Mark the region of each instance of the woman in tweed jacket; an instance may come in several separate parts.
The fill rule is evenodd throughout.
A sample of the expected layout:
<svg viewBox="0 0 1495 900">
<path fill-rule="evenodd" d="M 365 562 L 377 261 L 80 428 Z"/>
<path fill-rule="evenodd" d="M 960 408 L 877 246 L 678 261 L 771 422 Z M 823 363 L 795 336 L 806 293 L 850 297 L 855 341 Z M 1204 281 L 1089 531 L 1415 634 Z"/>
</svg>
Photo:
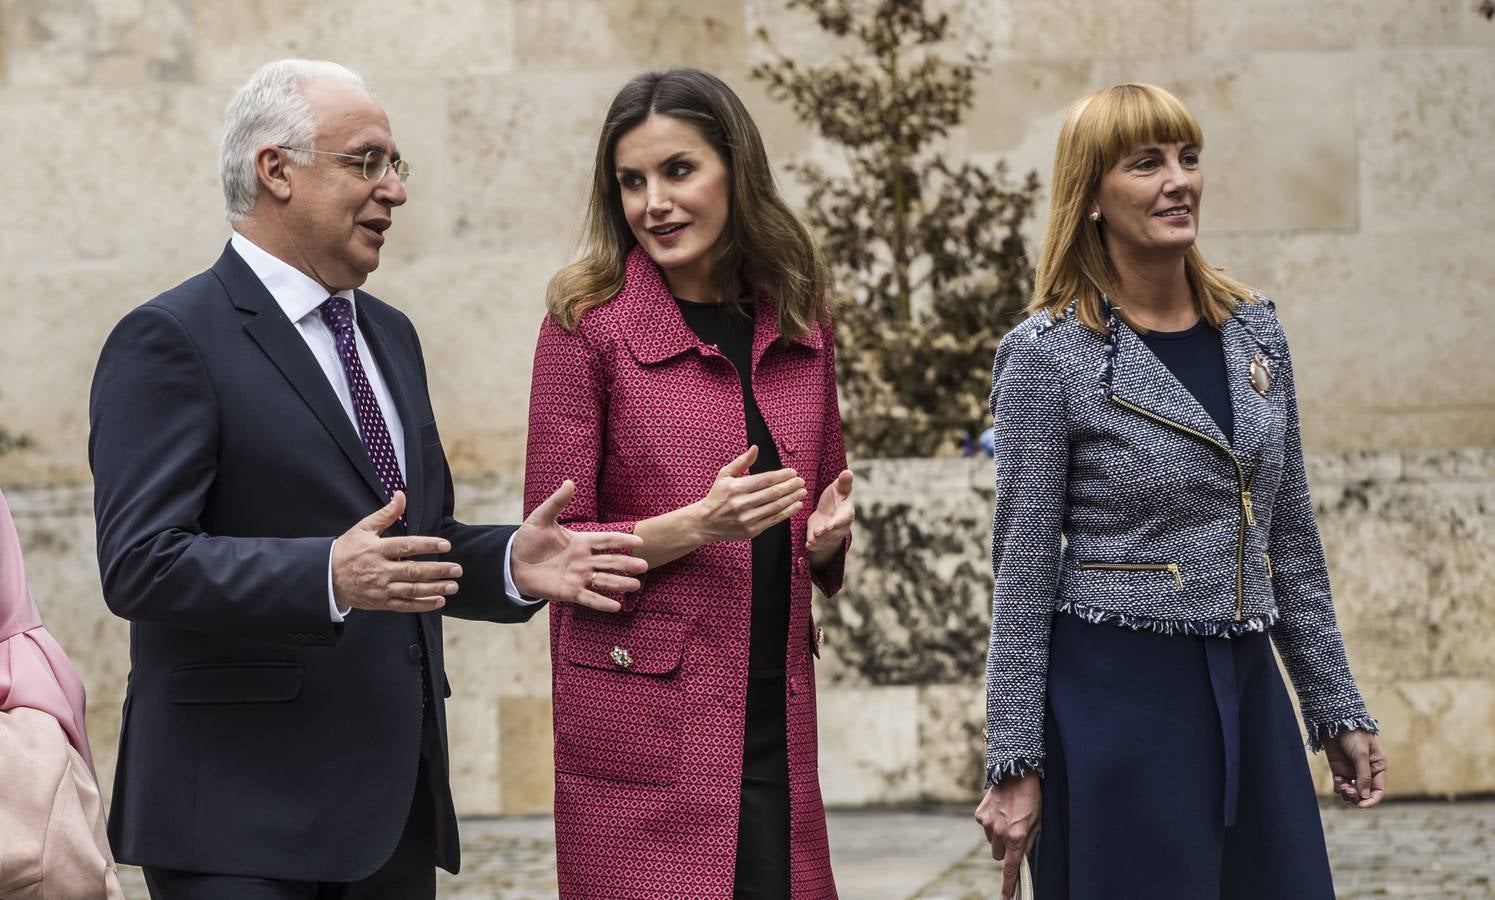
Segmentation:
<svg viewBox="0 0 1495 900">
<path fill-rule="evenodd" d="M 1305 477 L 1291 358 L 1274 306 L 1206 264 L 1195 244 L 1202 188 L 1200 126 L 1175 97 L 1151 85 L 1124 84 L 1089 95 L 1073 105 L 1059 135 L 1052 206 L 1030 319 L 1006 336 L 995 355 L 992 396 L 997 493 L 993 530 L 994 612 L 988 660 L 988 791 L 976 814 L 1004 867 L 1003 897 L 1011 895 L 1020 859 L 1035 841 L 1034 880 L 1040 898 L 1333 898 L 1318 812 L 1297 726 L 1267 639 L 1274 641 L 1297 691 L 1311 747 L 1326 751 L 1339 795 L 1364 809 L 1384 796 L 1386 767 L 1370 716 L 1348 668 Z"/>
</svg>

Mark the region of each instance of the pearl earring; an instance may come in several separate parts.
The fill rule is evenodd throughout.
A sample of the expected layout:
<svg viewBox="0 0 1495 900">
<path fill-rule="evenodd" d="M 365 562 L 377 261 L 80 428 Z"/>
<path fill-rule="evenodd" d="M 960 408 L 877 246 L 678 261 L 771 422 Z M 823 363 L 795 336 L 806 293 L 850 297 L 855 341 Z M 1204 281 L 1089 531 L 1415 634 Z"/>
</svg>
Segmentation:
<svg viewBox="0 0 1495 900">
<path fill-rule="evenodd" d="M 1097 211 L 1092 211 L 1089 215 L 1090 222 L 1098 224 L 1101 220 L 1101 214 Z"/>
</svg>

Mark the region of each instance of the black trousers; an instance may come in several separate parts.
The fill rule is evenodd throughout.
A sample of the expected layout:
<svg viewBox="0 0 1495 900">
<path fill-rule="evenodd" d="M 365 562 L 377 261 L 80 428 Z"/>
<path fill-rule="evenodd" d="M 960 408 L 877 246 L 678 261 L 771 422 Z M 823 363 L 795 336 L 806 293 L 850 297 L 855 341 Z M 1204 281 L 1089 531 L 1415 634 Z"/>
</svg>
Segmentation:
<svg viewBox="0 0 1495 900">
<path fill-rule="evenodd" d="M 786 679 L 780 671 L 765 675 L 750 673 L 748 681 L 741 800 L 734 888 L 734 900 L 787 900 L 790 896 L 790 815 L 787 744 Z"/>
<path fill-rule="evenodd" d="M 403 833 L 390 858 L 373 875 L 355 882 L 294 881 L 192 872 L 146 867 L 143 871 L 152 900 L 433 900 L 436 896 L 435 865 L 436 832 L 433 797 L 429 787 L 429 768 L 423 755 Z M 428 713 L 424 731 L 434 736 L 434 726 Z M 424 755 L 435 741 L 422 739 Z M 346 835 L 347 840 L 359 840 L 359 835 Z"/>
</svg>

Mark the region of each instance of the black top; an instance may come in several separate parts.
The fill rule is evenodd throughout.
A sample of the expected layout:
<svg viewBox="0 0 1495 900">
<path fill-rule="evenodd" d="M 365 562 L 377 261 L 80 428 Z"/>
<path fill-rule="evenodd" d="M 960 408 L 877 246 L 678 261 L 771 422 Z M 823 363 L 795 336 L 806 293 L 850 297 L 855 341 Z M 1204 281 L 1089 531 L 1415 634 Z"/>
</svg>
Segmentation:
<svg viewBox="0 0 1495 900">
<path fill-rule="evenodd" d="M 750 674 L 783 676 L 785 670 L 789 615 L 790 577 L 790 524 L 786 521 L 767 528 L 752 540 L 752 599 L 749 662 Z M 779 470 L 782 466 L 774 440 L 756 403 L 751 386 L 753 322 L 751 306 L 746 308 L 746 315 L 722 303 L 697 303 L 676 298 L 685 322 L 703 343 L 715 345 L 735 369 L 742 386 L 746 431 L 744 447 L 755 444 L 760 452 L 750 471 L 755 474 Z"/>
<path fill-rule="evenodd" d="M 1233 410 L 1229 392 L 1223 348 L 1219 331 L 1202 317 L 1197 324 L 1187 330 L 1175 332 L 1150 331 L 1142 336 L 1142 340 L 1203 407 L 1220 428 L 1229 442 L 1233 443 Z"/>
</svg>

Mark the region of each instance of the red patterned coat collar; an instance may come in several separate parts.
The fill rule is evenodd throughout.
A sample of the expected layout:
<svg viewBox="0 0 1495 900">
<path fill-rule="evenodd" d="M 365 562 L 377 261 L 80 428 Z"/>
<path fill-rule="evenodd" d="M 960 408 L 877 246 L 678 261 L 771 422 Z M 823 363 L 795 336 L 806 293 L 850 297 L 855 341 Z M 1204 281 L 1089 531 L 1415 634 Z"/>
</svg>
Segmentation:
<svg viewBox="0 0 1495 900">
<path fill-rule="evenodd" d="M 647 365 L 661 362 L 688 351 L 702 349 L 701 342 L 685 322 L 676 302 L 658 267 L 641 247 L 635 246 L 629 253 L 626 264 L 625 282 L 619 293 L 610 303 L 620 305 L 631 323 L 627 331 L 628 344 L 635 358 Z M 757 300 L 760 314 L 755 317 L 753 352 L 755 366 L 771 344 L 780 339 L 777 303 L 774 298 L 764 295 Z M 822 350 L 825 342 L 824 325 L 818 323 L 811 331 L 792 342 L 816 352 Z"/>
</svg>

